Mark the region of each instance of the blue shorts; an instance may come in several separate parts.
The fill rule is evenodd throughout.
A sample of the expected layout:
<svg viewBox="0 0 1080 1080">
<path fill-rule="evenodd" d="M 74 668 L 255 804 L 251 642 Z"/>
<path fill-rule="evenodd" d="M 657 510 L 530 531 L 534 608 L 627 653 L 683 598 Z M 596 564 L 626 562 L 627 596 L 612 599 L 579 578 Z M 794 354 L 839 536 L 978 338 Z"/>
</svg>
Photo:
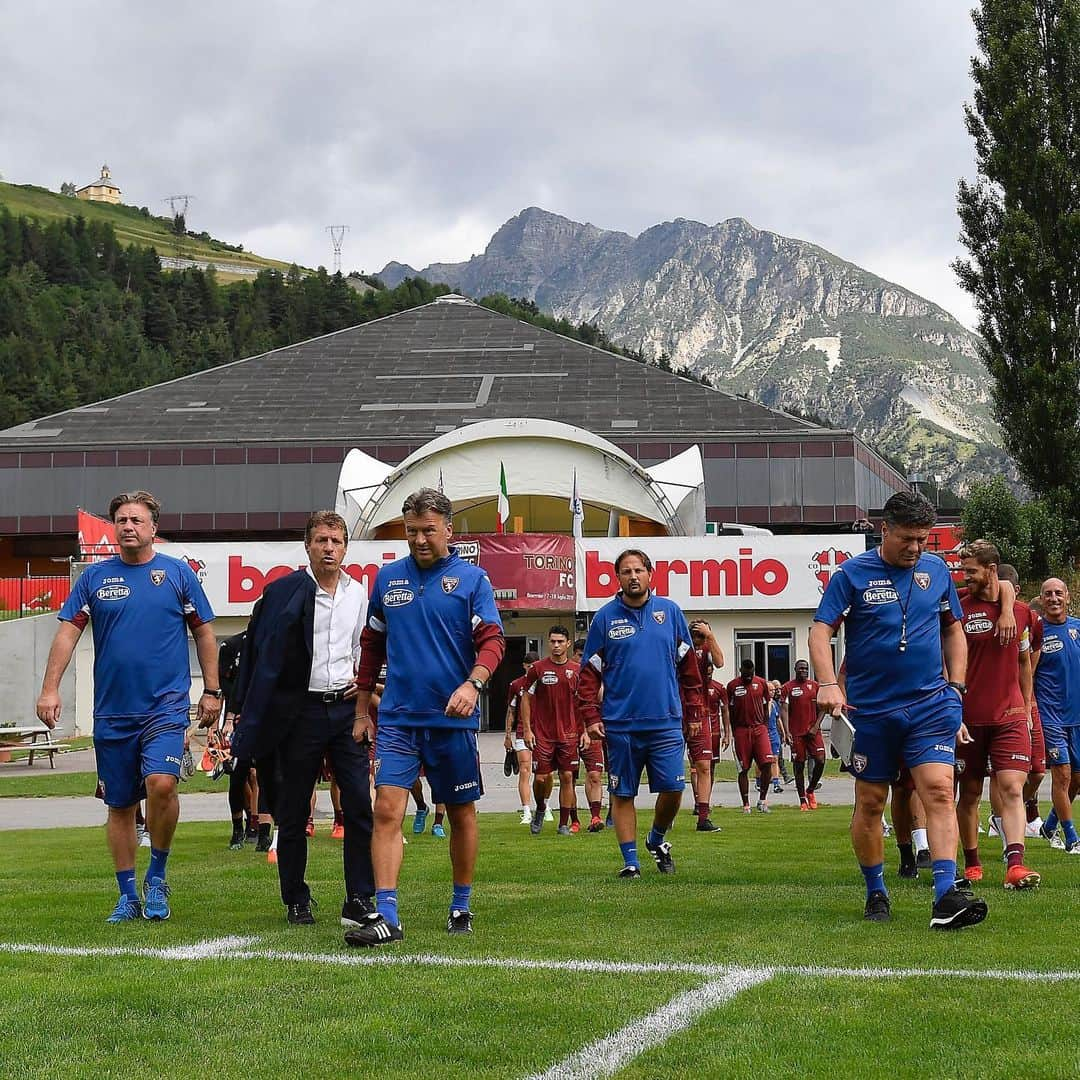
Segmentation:
<svg viewBox="0 0 1080 1080">
<path fill-rule="evenodd" d="M 411 789 L 419 775 L 421 764 L 430 785 L 432 798 L 436 803 L 461 804 L 477 801 L 484 793 L 475 731 L 455 728 L 421 728 L 392 726 L 381 722 L 377 730 L 374 765 L 375 787 L 389 786 Z"/>
<path fill-rule="evenodd" d="M 684 763 L 684 737 L 680 727 L 670 730 L 660 730 L 634 733 L 606 731 L 608 758 L 608 785 L 610 793 L 620 797 L 633 798 L 638 792 L 642 770 L 647 768 L 650 793 L 683 792 L 685 786 Z"/>
<path fill-rule="evenodd" d="M 769 723 L 768 728 L 771 752 L 775 756 L 779 759 L 781 747 L 781 739 L 777 725 L 774 723 Z"/>
<path fill-rule="evenodd" d="M 1048 767 L 1059 766 L 1069 764 L 1074 771 L 1080 769 L 1080 727 L 1059 728 L 1047 725 L 1044 720 L 1043 730 L 1046 752 L 1046 763 Z"/>
<path fill-rule="evenodd" d="M 852 718 L 855 729 L 850 769 L 856 778 L 874 783 L 893 783 L 903 765 L 913 768 L 932 762 L 955 766 L 955 739 L 962 721 L 962 704 L 958 693 L 947 687 L 917 702 L 890 712 L 868 715 L 853 711 Z"/>
<path fill-rule="evenodd" d="M 110 807 L 125 808 L 133 806 L 145 797 L 145 777 L 154 774 L 164 774 L 179 778 L 185 735 L 189 725 L 188 709 L 186 705 L 154 716 L 95 718 L 93 735 L 98 777 L 104 802 Z"/>
</svg>

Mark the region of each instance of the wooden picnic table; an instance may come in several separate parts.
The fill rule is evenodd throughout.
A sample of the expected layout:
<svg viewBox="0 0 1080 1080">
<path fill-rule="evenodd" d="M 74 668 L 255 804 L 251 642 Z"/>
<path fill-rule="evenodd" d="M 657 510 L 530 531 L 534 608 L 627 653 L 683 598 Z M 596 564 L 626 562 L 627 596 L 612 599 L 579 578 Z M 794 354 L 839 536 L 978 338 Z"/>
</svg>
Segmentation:
<svg viewBox="0 0 1080 1080">
<path fill-rule="evenodd" d="M 55 769 L 54 755 L 59 751 L 69 749 L 68 744 L 53 742 L 53 730 L 40 723 L 34 725 L 22 726 L 0 727 L 0 749 L 29 749 L 28 765 L 33 765 L 35 753 L 48 754 L 51 769 Z M 43 744 L 38 742 L 38 738 L 44 738 Z"/>
</svg>

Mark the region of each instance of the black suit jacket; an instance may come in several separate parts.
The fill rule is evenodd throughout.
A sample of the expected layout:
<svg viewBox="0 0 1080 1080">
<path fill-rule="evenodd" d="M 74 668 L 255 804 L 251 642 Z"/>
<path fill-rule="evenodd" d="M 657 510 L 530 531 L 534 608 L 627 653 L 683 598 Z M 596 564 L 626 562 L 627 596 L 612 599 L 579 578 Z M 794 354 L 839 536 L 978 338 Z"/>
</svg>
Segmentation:
<svg viewBox="0 0 1080 1080">
<path fill-rule="evenodd" d="M 287 733 L 302 709 L 310 680 L 313 649 L 315 582 L 307 570 L 299 570 L 272 582 L 265 589 L 253 612 L 241 655 L 235 697 L 240 720 L 232 750 L 237 757 L 258 758 L 272 752 Z"/>
</svg>

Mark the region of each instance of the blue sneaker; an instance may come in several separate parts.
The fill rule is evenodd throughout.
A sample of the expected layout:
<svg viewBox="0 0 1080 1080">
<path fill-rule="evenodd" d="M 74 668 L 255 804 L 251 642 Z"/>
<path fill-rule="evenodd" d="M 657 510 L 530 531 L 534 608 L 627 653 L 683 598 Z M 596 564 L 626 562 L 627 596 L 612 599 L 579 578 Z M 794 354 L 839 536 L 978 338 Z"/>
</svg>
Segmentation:
<svg viewBox="0 0 1080 1080">
<path fill-rule="evenodd" d="M 425 832 L 426 822 L 429 812 L 428 808 L 423 810 L 417 810 L 414 817 L 413 830 L 413 835 L 421 835 Z"/>
<path fill-rule="evenodd" d="M 140 919 L 142 913 L 142 904 L 138 899 L 134 899 L 125 895 L 121 895 L 113 911 L 107 919 L 106 923 L 113 924 Z"/>
<path fill-rule="evenodd" d="M 441 823 L 433 825 L 431 836 L 442 839 L 446 838 L 445 830 L 443 825 Z"/>
<path fill-rule="evenodd" d="M 168 900 L 171 890 L 167 883 L 162 878 L 155 878 L 144 882 L 144 896 L 143 917 L 148 920 L 161 921 L 167 920 L 170 916 L 170 910 Z"/>
</svg>

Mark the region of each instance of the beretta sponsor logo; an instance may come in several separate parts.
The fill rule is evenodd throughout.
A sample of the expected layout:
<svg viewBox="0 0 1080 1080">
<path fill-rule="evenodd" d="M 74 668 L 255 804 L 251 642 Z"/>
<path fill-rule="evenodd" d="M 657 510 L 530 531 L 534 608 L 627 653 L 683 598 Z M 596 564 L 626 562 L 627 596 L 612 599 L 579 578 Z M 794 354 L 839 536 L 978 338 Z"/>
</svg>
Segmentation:
<svg viewBox="0 0 1080 1080">
<path fill-rule="evenodd" d="M 898 602 L 899 597 L 894 587 L 890 586 L 879 586 L 866 589 L 863 593 L 863 601 L 868 604 L 877 605 Z"/>
<path fill-rule="evenodd" d="M 118 601 L 126 599 L 131 593 L 130 588 L 125 584 L 109 584 L 98 589 L 96 595 L 98 600 L 105 601 Z"/>
<path fill-rule="evenodd" d="M 1063 650 L 1064 644 L 1062 638 L 1052 637 L 1045 637 L 1041 652 L 1044 654 L 1049 654 L 1056 653 Z"/>
<path fill-rule="evenodd" d="M 633 625 L 627 624 L 611 626 L 608 631 L 608 639 L 615 640 L 625 639 L 634 636 L 636 629 Z"/>
<path fill-rule="evenodd" d="M 541 682 L 545 685 L 557 685 L 559 681 L 557 672 L 547 671 L 542 675 Z"/>
<path fill-rule="evenodd" d="M 388 590 L 383 597 L 383 607 L 392 607 L 403 606 L 412 602 L 415 596 L 414 592 L 408 588 L 396 588 Z"/>
<path fill-rule="evenodd" d="M 981 634 L 990 633 L 994 628 L 994 623 L 982 613 L 974 613 L 964 622 L 964 628 L 967 633 L 974 634 Z"/>
</svg>

